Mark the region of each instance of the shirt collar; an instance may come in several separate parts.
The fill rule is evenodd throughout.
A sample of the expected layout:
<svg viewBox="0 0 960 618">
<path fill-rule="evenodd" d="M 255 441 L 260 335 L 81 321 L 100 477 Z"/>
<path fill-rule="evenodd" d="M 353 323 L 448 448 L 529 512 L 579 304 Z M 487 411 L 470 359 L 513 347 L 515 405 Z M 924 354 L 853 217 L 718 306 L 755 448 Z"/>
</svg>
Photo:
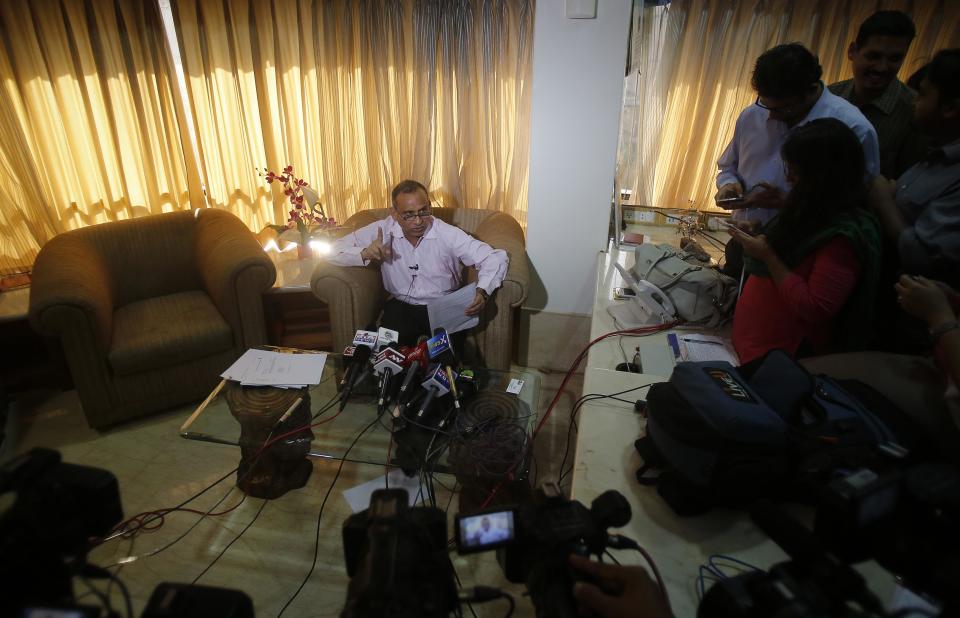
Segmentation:
<svg viewBox="0 0 960 618">
<path fill-rule="evenodd" d="M 901 95 L 901 91 L 905 86 L 898 79 L 894 78 L 885 90 L 881 96 L 869 102 L 869 104 L 875 107 L 887 116 L 892 113 L 897 102 Z"/>
<path fill-rule="evenodd" d="M 907 87 L 895 77 L 880 96 L 864 105 L 875 107 L 887 116 L 892 113 L 897 102 L 902 94 L 902 90 Z M 853 79 L 842 81 L 834 94 L 856 105 L 855 98 L 855 85 Z"/>
<path fill-rule="evenodd" d="M 853 79 L 849 79 L 840 83 L 835 94 L 847 100 L 848 101 L 852 102 L 853 96 L 854 86 Z"/>
<path fill-rule="evenodd" d="M 829 96 L 836 96 L 829 92 L 825 84 L 820 80 L 821 93 L 818 99 L 808 111 L 806 115 L 795 124 L 793 128 L 807 123 L 812 118 L 818 118 L 825 115 L 819 112 L 821 106 L 827 105 L 826 101 Z"/>
</svg>

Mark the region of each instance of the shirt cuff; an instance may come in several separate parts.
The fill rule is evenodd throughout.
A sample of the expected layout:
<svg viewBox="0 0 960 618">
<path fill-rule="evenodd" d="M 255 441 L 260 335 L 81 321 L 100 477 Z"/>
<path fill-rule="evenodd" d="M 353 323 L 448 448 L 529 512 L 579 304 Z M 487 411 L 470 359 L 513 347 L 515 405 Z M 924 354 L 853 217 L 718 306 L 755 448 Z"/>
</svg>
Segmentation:
<svg viewBox="0 0 960 618">
<path fill-rule="evenodd" d="M 362 257 L 363 248 L 356 246 L 348 246 L 340 249 L 336 255 L 335 253 L 335 262 L 347 266 L 365 266 L 369 264 L 369 260 L 365 261 Z"/>
<path fill-rule="evenodd" d="M 718 176 L 716 182 L 716 188 L 718 189 L 726 184 L 739 183 L 743 186 L 743 182 L 741 180 L 736 174 L 729 172 L 721 172 Z M 746 190 L 746 187 L 743 188 Z"/>
</svg>

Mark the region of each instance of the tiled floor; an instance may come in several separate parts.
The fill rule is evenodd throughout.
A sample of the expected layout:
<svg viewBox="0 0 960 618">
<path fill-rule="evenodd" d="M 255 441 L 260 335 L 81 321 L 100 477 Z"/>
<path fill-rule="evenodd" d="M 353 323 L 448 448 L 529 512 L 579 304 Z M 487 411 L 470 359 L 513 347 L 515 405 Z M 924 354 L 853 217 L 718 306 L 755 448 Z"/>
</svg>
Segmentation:
<svg viewBox="0 0 960 618">
<path fill-rule="evenodd" d="M 75 391 L 27 393 L 15 399 L 8 424 L 7 440 L 0 455 L 3 460 L 37 445 L 58 449 L 65 461 L 104 468 L 117 475 L 126 516 L 175 505 L 230 471 L 238 462 L 237 448 L 183 440 L 176 435 L 180 424 L 192 409 L 192 405 L 137 421 L 102 434 L 86 427 Z M 339 464 L 315 459 L 313 473 L 306 487 L 267 503 L 252 526 L 197 583 L 242 589 L 253 597 L 257 616 L 275 616 L 297 588 L 312 564 L 319 510 Z M 159 529 L 129 540 L 116 538 L 91 552 L 91 562 L 108 566 L 127 556 L 140 557 L 120 569 L 119 575 L 131 591 L 135 615 L 141 612 L 155 586 L 164 581 L 191 582 L 257 514 L 264 501 L 248 497 L 238 508 L 223 516 L 202 518 L 192 513 L 171 513 Z M 341 527 L 350 511 L 341 491 L 384 474 L 381 467 L 346 463 L 324 508 L 319 524 L 318 556 L 314 572 L 284 616 L 338 616 L 344 602 L 347 583 L 342 552 Z M 538 480 L 556 478 L 566 439 L 570 406 L 580 393 L 582 377 L 575 374 L 563 392 L 554 413 L 535 444 Z M 479 584 L 504 587 L 518 599 L 516 616 L 533 616 L 533 609 L 521 585 L 506 583 L 492 553 L 453 558 L 464 586 Z M 216 510 L 235 505 L 242 497 L 233 486 L 234 474 L 188 505 L 204 513 L 222 500 Z M 562 379 L 562 374 L 542 374 L 542 409 L 552 400 Z M 477 616 L 503 616 L 505 610 L 503 601 L 474 606 Z M 123 608 L 120 593 L 115 586 L 111 592 L 114 607 Z M 438 502 L 443 506 L 449 493 L 438 487 Z M 187 533 L 181 540 L 159 553 L 148 555 Z M 89 594 L 82 601 L 95 605 L 95 598 Z"/>
</svg>

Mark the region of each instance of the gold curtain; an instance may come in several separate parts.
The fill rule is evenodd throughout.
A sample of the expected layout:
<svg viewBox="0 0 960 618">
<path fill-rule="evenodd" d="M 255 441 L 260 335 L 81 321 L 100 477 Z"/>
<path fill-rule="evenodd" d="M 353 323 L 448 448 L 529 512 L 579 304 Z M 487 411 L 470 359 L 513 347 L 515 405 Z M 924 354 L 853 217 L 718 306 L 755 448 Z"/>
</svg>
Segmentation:
<svg viewBox="0 0 960 618">
<path fill-rule="evenodd" d="M 405 178 L 416 178 L 429 187 L 434 201 L 443 205 L 501 210 L 526 223 L 533 0 L 387 0 L 375 2 L 302 0 L 176 0 L 174 9 L 192 111 L 196 122 L 202 170 L 211 204 L 231 210 L 253 229 L 285 221 L 287 208 L 280 193 L 272 194 L 257 173 L 257 167 L 278 170 L 288 163 L 317 190 L 328 213 L 340 222 L 358 210 L 387 206 L 392 185 Z"/>
<path fill-rule="evenodd" d="M 799 41 L 820 57 L 825 84 L 851 77 L 851 67 L 845 51 L 856 36 L 860 23 L 877 9 L 899 9 L 910 14 L 918 30 L 899 76 L 904 80 L 942 48 L 960 47 L 960 2 L 948 0 L 675 0 L 668 6 L 644 8 L 642 0 L 635 0 L 631 70 L 626 79 L 618 168 L 620 186 L 633 189 L 637 202 L 653 206 L 700 209 L 714 207 L 716 161 L 732 135 L 737 115 L 756 98 L 749 83 L 755 59 L 764 51 L 780 43 Z"/>
<path fill-rule="evenodd" d="M 6 0 L 0 4 L 0 118 L 0 274 L 28 269 L 43 243 L 57 233 L 89 224 L 190 207 L 191 187 L 195 198 L 200 196 L 196 174 L 188 175 L 183 153 L 162 27 L 154 3 L 117 0 Z"/>
</svg>

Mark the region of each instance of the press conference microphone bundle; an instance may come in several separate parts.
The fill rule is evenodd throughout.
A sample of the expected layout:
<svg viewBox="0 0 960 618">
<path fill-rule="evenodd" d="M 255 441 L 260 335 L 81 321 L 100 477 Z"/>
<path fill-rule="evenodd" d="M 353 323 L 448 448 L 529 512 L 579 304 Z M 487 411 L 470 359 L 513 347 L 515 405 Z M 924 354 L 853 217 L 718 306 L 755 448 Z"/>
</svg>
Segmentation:
<svg viewBox="0 0 960 618">
<path fill-rule="evenodd" d="M 358 330 L 353 341 L 355 349 L 345 373 L 344 382 L 344 389 L 340 399 L 339 410 L 342 411 L 345 407 L 352 390 L 369 376 L 371 372 L 368 362 L 378 339 L 378 333 L 373 330 L 374 326 L 372 325 L 364 330 Z"/>
<path fill-rule="evenodd" d="M 406 358 L 399 352 L 395 343 L 391 343 L 388 347 L 384 348 L 377 356 L 374 362 L 373 369 L 380 377 L 380 385 L 378 403 L 378 413 L 382 413 L 385 408 L 387 398 L 393 376 L 402 370 Z"/>
<path fill-rule="evenodd" d="M 444 367 L 439 364 L 433 364 L 427 372 L 427 377 L 421 385 L 426 390 L 427 394 L 416 416 L 419 418 L 422 417 L 432 402 L 436 397 L 445 395 L 450 391 L 451 385 Z"/>
<path fill-rule="evenodd" d="M 428 339 L 426 336 L 421 336 L 418 340 L 417 344 L 410 352 L 406 354 L 405 360 L 406 372 L 397 397 L 397 405 L 394 409 L 393 414 L 395 418 L 401 415 L 410 399 L 411 395 L 413 391 L 410 387 L 413 382 L 419 375 L 421 368 L 426 369 L 429 360 L 429 356 L 427 343 Z"/>
</svg>

